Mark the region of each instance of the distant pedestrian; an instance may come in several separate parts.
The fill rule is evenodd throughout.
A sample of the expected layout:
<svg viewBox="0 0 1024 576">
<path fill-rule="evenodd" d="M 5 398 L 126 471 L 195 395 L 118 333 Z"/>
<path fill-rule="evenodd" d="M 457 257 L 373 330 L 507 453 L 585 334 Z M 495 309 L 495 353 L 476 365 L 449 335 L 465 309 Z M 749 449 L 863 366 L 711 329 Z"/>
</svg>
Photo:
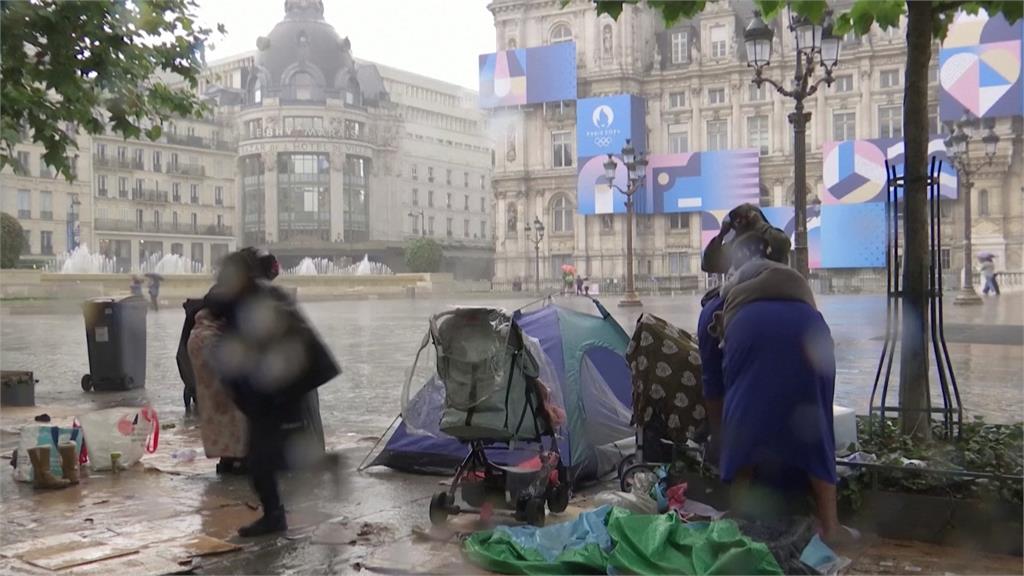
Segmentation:
<svg viewBox="0 0 1024 576">
<path fill-rule="evenodd" d="M 583 295 L 583 290 L 584 282 L 583 278 L 579 275 L 577 275 L 575 280 L 576 284 L 576 295 Z"/>
<path fill-rule="evenodd" d="M 159 300 L 160 282 L 162 278 L 158 275 L 153 274 L 149 275 L 150 283 L 148 289 L 152 308 L 155 312 L 159 307 Z"/>
<path fill-rule="evenodd" d="M 981 274 L 984 280 L 983 294 L 987 295 L 991 292 L 995 295 L 1000 295 L 1000 289 L 997 280 L 997 274 L 995 270 L 994 260 L 994 256 L 990 254 L 979 257 Z"/>
<path fill-rule="evenodd" d="M 142 279 L 137 276 L 133 276 L 131 285 L 130 287 L 131 291 L 131 295 L 135 297 L 143 297 L 143 293 L 142 288 L 143 283 Z"/>
</svg>

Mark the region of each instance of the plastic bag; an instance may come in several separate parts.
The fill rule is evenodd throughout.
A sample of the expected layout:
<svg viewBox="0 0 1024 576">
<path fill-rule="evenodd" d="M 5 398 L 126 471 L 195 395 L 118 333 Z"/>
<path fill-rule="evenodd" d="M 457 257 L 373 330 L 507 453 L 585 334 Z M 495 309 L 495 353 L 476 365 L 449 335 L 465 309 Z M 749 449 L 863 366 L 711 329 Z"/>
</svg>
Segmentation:
<svg viewBox="0 0 1024 576">
<path fill-rule="evenodd" d="M 128 467 L 139 461 L 145 453 L 152 453 L 157 450 L 159 438 L 159 424 L 156 411 L 149 407 L 138 408 L 114 408 L 88 413 L 78 418 L 84 433 L 89 465 L 92 470 L 111 470 L 111 453 L 120 452 L 119 467 Z"/>
<path fill-rule="evenodd" d="M 62 468 L 58 445 L 64 442 L 73 442 L 76 446 L 76 454 L 81 455 L 83 431 L 79 428 L 70 428 L 55 426 L 41 426 L 34 425 L 23 427 L 20 432 L 19 442 L 15 458 L 14 479 L 21 482 L 32 482 L 34 478 L 33 468 L 27 451 L 38 446 L 50 446 L 50 465 L 52 473 L 58 478 L 62 476 Z"/>
</svg>

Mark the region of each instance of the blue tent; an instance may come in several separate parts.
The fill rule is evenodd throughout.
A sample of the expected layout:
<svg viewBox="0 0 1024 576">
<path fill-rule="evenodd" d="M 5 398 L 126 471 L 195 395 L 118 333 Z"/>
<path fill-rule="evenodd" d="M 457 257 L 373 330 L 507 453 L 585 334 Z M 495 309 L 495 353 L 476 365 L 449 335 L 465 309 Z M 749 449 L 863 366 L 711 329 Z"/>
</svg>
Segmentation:
<svg viewBox="0 0 1024 576">
<path fill-rule="evenodd" d="M 635 434 L 630 425 L 632 397 L 630 372 L 624 356 L 629 337 L 607 311 L 595 300 L 597 315 L 584 313 L 551 303 L 531 312 L 516 311 L 512 316 L 526 338 L 528 347 L 540 365 L 541 379 L 551 390 L 552 400 L 566 411 L 566 423 L 559 436 L 560 452 L 574 482 L 591 479 L 612 470 L 630 446 Z M 435 373 L 410 400 L 403 416 L 412 426 L 399 417 L 382 450 L 369 465 L 381 465 L 408 472 L 451 474 L 468 453 L 468 447 L 438 430 L 445 397 L 444 386 Z M 536 446 L 520 445 L 516 450 L 498 449 L 488 450 L 488 458 L 498 464 L 515 465 L 536 457 Z"/>
</svg>

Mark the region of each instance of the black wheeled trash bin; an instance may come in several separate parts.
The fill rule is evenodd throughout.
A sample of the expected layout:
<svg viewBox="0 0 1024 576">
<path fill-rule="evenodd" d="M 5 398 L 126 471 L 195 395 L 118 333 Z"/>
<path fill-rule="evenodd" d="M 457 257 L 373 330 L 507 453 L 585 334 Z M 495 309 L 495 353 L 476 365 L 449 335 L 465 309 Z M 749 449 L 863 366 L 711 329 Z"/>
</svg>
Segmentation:
<svg viewBox="0 0 1024 576">
<path fill-rule="evenodd" d="M 118 298 L 96 298 L 86 301 L 83 306 L 90 371 L 82 377 L 82 388 L 86 391 L 118 391 L 144 387 L 146 367 L 146 325 L 147 303 L 143 298 L 133 296 Z"/>
</svg>

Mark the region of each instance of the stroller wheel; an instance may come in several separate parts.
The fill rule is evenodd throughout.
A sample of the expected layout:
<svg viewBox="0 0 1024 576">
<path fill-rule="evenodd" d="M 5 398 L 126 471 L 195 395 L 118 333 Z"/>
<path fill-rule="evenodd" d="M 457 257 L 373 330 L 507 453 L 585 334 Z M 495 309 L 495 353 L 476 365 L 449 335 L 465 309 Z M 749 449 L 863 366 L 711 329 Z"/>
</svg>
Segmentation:
<svg viewBox="0 0 1024 576">
<path fill-rule="evenodd" d="M 429 507 L 429 516 L 431 524 L 436 526 L 446 524 L 451 503 L 446 492 L 439 492 L 432 497 Z"/>
<path fill-rule="evenodd" d="M 547 504 L 550 511 L 557 514 L 565 511 L 568 506 L 570 498 L 570 491 L 568 485 L 564 483 L 560 483 L 550 489 L 547 499 Z"/>
<path fill-rule="evenodd" d="M 618 465 L 617 470 L 617 477 L 621 480 L 623 477 L 626 470 L 630 467 L 637 463 L 637 453 L 633 453 L 626 456 L 622 459 Z"/>
<path fill-rule="evenodd" d="M 648 474 L 655 475 L 655 465 L 642 463 L 635 463 L 625 468 L 620 475 L 620 488 L 622 492 L 630 492 L 634 479 L 637 475 Z"/>
<path fill-rule="evenodd" d="M 541 527 L 545 525 L 545 503 L 543 499 L 539 498 L 532 498 L 527 501 L 525 511 L 525 521 L 532 526 Z"/>
</svg>

